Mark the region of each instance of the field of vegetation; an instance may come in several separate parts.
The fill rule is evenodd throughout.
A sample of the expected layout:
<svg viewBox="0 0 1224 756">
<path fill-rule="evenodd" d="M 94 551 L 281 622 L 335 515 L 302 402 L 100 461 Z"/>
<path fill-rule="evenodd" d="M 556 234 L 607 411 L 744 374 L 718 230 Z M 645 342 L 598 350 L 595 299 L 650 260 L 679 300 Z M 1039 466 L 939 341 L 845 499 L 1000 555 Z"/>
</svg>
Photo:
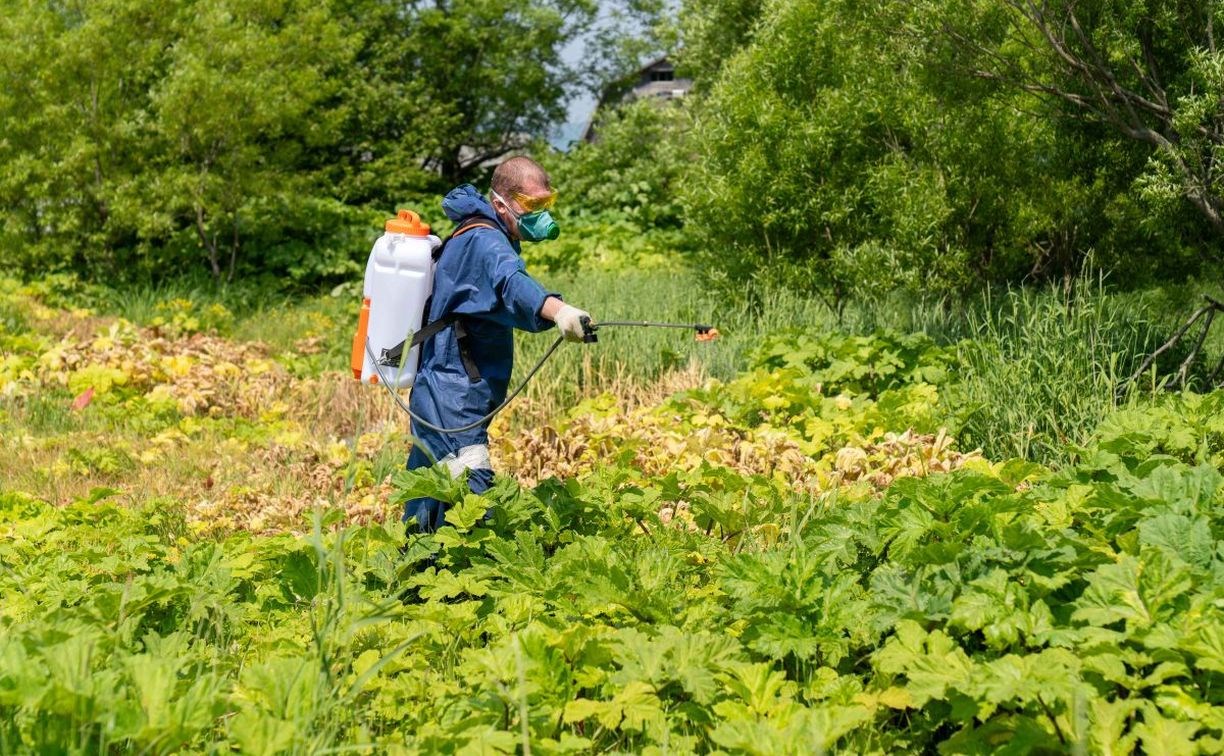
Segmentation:
<svg viewBox="0 0 1224 756">
<path fill-rule="evenodd" d="M 1224 750 L 1224 348 L 1220 265 L 1224 260 L 1224 3 L 1091 0 L 260 0 L 11 0 L 0 18 L 0 754 L 646 753 L 1215 754 Z M 703 342 L 680 330 L 604 328 L 597 344 L 566 344 L 490 430 L 496 484 L 478 496 L 437 469 L 407 473 L 408 423 L 383 391 L 356 383 L 347 368 L 367 257 L 387 217 L 410 207 L 443 236 L 450 227 L 438 198 L 466 182 L 487 193 L 494 164 L 527 152 L 550 174 L 561 237 L 521 249 L 530 274 L 596 319 L 713 324 L 722 336 Z M 407 537 L 402 502 L 425 494 L 451 503 L 441 529 Z M 557 131 L 581 99 L 597 99 L 589 140 L 561 145 Z M 516 382 L 551 346 L 552 335 L 516 335 Z M 1206 295 L 1218 303 L 1167 344 Z"/>
<path fill-rule="evenodd" d="M 723 344 L 609 331 L 597 345 L 570 348 L 524 405 L 494 427 L 498 484 L 479 497 L 440 473 L 402 471 L 409 440 L 392 405 L 339 370 L 353 303 L 329 297 L 237 316 L 221 301 L 153 294 L 118 307 L 81 305 L 97 293 L 63 278 L 36 285 L 4 284 L 0 398 L 6 447 L 0 511 L 0 751 L 285 753 L 359 749 L 377 752 L 982 752 L 1209 753 L 1224 746 L 1224 477 L 1224 393 L 1113 396 L 1113 376 L 1127 369 L 1121 348 L 1144 344 L 1148 331 L 1129 305 L 1088 288 L 1071 311 L 1058 294 L 1016 295 L 956 327 L 939 312 L 894 306 L 891 317 L 927 328 L 905 333 L 851 312 L 843 329 L 796 303 L 783 305 L 796 328 L 753 339 L 753 313 L 728 311 Z M 1087 336 L 1098 346 L 1046 418 L 1028 410 L 1048 398 L 1023 389 Z M 405 542 L 397 502 L 425 493 L 454 502 L 441 531 Z M 588 373 L 583 394 L 550 405 L 548 380 Z M 656 306 L 712 312 L 717 298 L 659 299 Z M 974 397 L 1008 386 L 1012 401 L 984 411 Z M 600 361 L 630 357 L 638 373 L 611 375 Z"/>
</svg>

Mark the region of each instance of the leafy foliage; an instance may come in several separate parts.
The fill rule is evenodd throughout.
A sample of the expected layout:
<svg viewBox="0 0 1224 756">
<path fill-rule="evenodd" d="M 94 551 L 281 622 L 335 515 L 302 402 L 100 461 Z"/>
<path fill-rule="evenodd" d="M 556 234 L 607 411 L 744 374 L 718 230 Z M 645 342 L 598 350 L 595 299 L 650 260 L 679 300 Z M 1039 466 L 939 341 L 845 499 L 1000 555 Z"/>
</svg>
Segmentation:
<svg viewBox="0 0 1224 756">
<path fill-rule="evenodd" d="M 688 113 L 678 106 L 664 106 L 648 101 L 639 101 L 597 113 L 597 141 L 578 145 L 563 156 L 554 154 L 547 165 L 554 181 L 577 207 L 592 214 L 619 213 L 627 216 L 642 229 L 664 229 L 677 227 L 680 222 L 680 207 L 678 197 L 687 161 L 686 148 L 680 137 L 686 127 Z"/>
<path fill-rule="evenodd" d="M 0 508 L 0 752 L 229 751 L 268 753 L 362 748 L 393 753 L 482 751 L 988 752 L 998 751 L 1216 752 L 1224 738 L 1224 552 L 1223 393 L 1168 397 L 1110 412 L 1061 469 L 959 453 L 943 428 L 956 413 L 948 398 L 973 363 L 972 341 L 943 347 L 926 337 L 885 331 L 862 337 L 786 333 L 759 340 L 746 372 L 627 412 L 605 396 L 533 436 L 512 433 L 507 447 L 533 452 L 539 440 L 569 441 L 539 475 L 511 457 L 508 476 L 480 496 L 440 468 L 403 472 L 404 436 L 362 423 L 367 408 L 339 389 L 355 383 L 301 354 L 335 327 L 321 311 L 301 315 L 313 331 L 285 351 L 221 337 L 248 327 L 225 309 L 174 298 L 148 308 L 149 326 L 53 306 L 76 288 L 63 278 L 36 287 L 0 281 L 0 427 L 11 440 Z M 449 503 L 441 530 L 406 541 L 395 512 L 402 500 L 423 494 Z M 1034 327 L 1017 317 L 1013 341 Z"/>
<path fill-rule="evenodd" d="M 579 143 L 566 153 L 551 151 L 539 156 L 561 194 L 557 215 L 565 229 L 559 240 L 546 244 L 525 246 L 523 254 L 530 264 L 556 272 L 677 268 L 684 264 L 690 236 L 683 229 L 679 196 L 687 173 L 688 149 L 683 139 L 688 112 L 678 106 L 660 107 L 658 103 L 642 101 L 616 107 L 606 106 L 593 115 L 597 125 L 597 141 Z"/>
<path fill-rule="evenodd" d="M 877 396 L 886 390 L 919 383 L 940 385 L 948 382 L 957 366 L 956 349 L 937 346 L 932 339 L 922 334 L 900 334 L 893 332 L 878 332 L 870 336 L 850 337 L 838 335 L 817 335 L 791 332 L 771 335 L 763 340 L 752 362 L 752 367 L 769 369 L 795 367 L 811 371 L 812 378 L 820 383 L 826 393 L 845 392 Z"/>
<path fill-rule="evenodd" d="M 325 3 L 194 0 L 155 4 L 137 0 L 107 0 L 101 3 L 12 3 L 0 21 L 0 42 L 6 50 L 0 74 L 0 259 L 26 278 L 55 270 L 87 270 L 106 281 L 165 280 L 188 270 L 209 271 L 215 280 L 261 274 L 272 287 L 358 276 L 376 224 L 400 205 L 435 206 L 437 194 L 462 180 L 480 179 L 486 162 L 519 147 L 559 118 L 579 83 L 578 70 L 559 57 L 564 43 L 594 22 L 597 4 L 584 0 L 538 3 L 473 1 L 401 4 L 382 0 L 333 0 Z"/>
<path fill-rule="evenodd" d="M 759 3 L 727 0 L 686 4 L 691 66 L 699 81 L 690 138 L 695 159 L 683 193 L 687 227 L 698 239 L 701 266 L 717 282 L 769 278 L 820 291 L 836 306 L 852 293 L 874 298 L 899 287 L 929 294 L 963 294 L 977 283 L 1067 277 L 1092 266 L 1118 271 L 1119 279 L 1135 283 L 1153 275 L 1179 277 L 1218 253 L 1220 237 L 1211 217 L 1210 181 L 1201 176 L 1217 115 L 1210 104 L 1216 54 L 1202 39 L 1213 13 L 1203 4 L 1064 3 L 878 2 L 787 0 Z M 1157 87 L 1165 105 L 1126 122 L 1127 103 L 1109 91 L 1110 81 L 1127 91 Z M 1070 40 L 1072 10 L 1083 18 L 1087 37 L 1069 58 L 1050 48 L 1034 17 Z M 1066 60 L 1094 62 L 1080 70 Z M 1101 108 L 1118 116 L 1102 123 Z"/>
<path fill-rule="evenodd" d="M 403 497 L 428 492 L 453 502 L 446 527 L 401 549 L 398 529 L 375 525 L 295 537 L 232 536 L 219 542 L 186 541 L 171 512 L 136 512 L 106 503 L 107 492 L 60 510 L 11 493 L 3 499 L 3 637 L 0 735 L 10 752 L 32 742 L 74 750 L 104 745 L 202 748 L 222 739 L 259 753 L 361 740 L 386 749 L 512 751 L 525 741 L 540 750 L 738 749 L 793 752 L 822 748 L 980 752 L 1007 741 L 1015 749 L 1217 749 L 1224 726 L 1220 698 L 1220 472 L 1161 456 L 1133 461 L 1099 446 L 1079 465 L 1053 474 L 1033 465 L 1012 463 L 894 483 L 883 496 L 798 501 L 755 480 L 704 468 L 644 488 L 626 484 L 627 468 L 612 465 L 582 482 L 552 480 L 526 491 L 504 481 L 485 496 L 471 496 L 434 471 L 397 476 Z M 666 526 L 643 501 L 699 501 L 714 531 Z"/>
<path fill-rule="evenodd" d="M 1220 146 L 1219 125 L 1224 115 L 1219 103 L 1221 57 L 1214 38 L 1214 26 L 1220 19 L 1220 10 L 1211 3 L 1120 3 L 1108 1 L 1088 3 L 1053 2 L 1038 6 L 1021 2 L 963 4 L 949 34 L 968 57 L 968 69 L 1009 86 L 1041 93 L 1071 119 L 1082 117 L 1146 147 L 1150 159 L 1135 181 L 1157 215 L 1174 214 L 1179 200 L 1185 200 L 1206 220 L 1216 238 L 1224 228 L 1224 196 L 1209 166 Z"/>
</svg>

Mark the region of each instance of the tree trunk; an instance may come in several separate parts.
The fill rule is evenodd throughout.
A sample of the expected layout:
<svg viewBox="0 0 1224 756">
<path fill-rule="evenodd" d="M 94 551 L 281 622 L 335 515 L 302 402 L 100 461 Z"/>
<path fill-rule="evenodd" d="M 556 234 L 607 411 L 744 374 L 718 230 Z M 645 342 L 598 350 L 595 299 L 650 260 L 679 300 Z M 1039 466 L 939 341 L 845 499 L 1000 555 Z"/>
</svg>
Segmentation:
<svg viewBox="0 0 1224 756">
<path fill-rule="evenodd" d="M 196 218 L 195 227 L 200 241 L 206 252 L 214 279 L 219 281 L 222 275 L 222 271 L 220 266 L 218 250 L 215 236 L 210 239 L 205 222 L 205 210 L 201 204 L 196 204 Z"/>
<path fill-rule="evenodd" d="M 441 176 L 449 188 L 457 185 L 463 181 L 464 177 L 462 168 L 462 164 L 459 157 L 461 147 L 454 147 L 449 150 L 447 154 L 442 157 L 441 162 Z"/>
<path fill-rule="evenodd" d="M 232 226 L 232 239 L 230 249 L 230 256 L 228 268 L 226 275 L 226 283 L 232 282 L 236 266 L 236 261 L 239 251 L 240 245 L 239 222 L 239 215 L 235 211 Z"/>
</svg>

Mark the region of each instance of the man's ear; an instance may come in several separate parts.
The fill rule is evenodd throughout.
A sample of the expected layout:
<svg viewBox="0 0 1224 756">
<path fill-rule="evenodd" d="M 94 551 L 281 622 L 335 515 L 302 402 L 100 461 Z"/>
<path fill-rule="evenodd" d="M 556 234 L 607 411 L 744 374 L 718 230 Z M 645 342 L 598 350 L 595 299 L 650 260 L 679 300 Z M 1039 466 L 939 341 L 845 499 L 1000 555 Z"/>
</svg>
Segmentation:
<svg viewBox="0 0 1224 756">
<path fill-rule="evenodd" d="M 489 201 L 495 212 L 501 214 L 506 212 L 508 208 L 503 200 L 502 200 L 491 191 L 489 195 Z"/>
</svg>

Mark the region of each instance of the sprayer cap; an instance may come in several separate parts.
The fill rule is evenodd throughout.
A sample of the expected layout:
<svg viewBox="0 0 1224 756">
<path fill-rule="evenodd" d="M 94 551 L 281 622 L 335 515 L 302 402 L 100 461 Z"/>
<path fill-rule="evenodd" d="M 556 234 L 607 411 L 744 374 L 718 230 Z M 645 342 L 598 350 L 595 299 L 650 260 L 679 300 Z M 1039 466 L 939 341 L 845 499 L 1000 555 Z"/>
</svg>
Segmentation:
<svg viewBox="0 0 1224 756">
<path fill-rule="evenodd" d="M 428 236 L 431 228 L 426 224 L 422 223 L 418 214 L 409 210 L 399 210 L 396 218 L 388 220 L 385 225 L 385 232 L 405 234 L 413 236 Z"/>
</svg>

